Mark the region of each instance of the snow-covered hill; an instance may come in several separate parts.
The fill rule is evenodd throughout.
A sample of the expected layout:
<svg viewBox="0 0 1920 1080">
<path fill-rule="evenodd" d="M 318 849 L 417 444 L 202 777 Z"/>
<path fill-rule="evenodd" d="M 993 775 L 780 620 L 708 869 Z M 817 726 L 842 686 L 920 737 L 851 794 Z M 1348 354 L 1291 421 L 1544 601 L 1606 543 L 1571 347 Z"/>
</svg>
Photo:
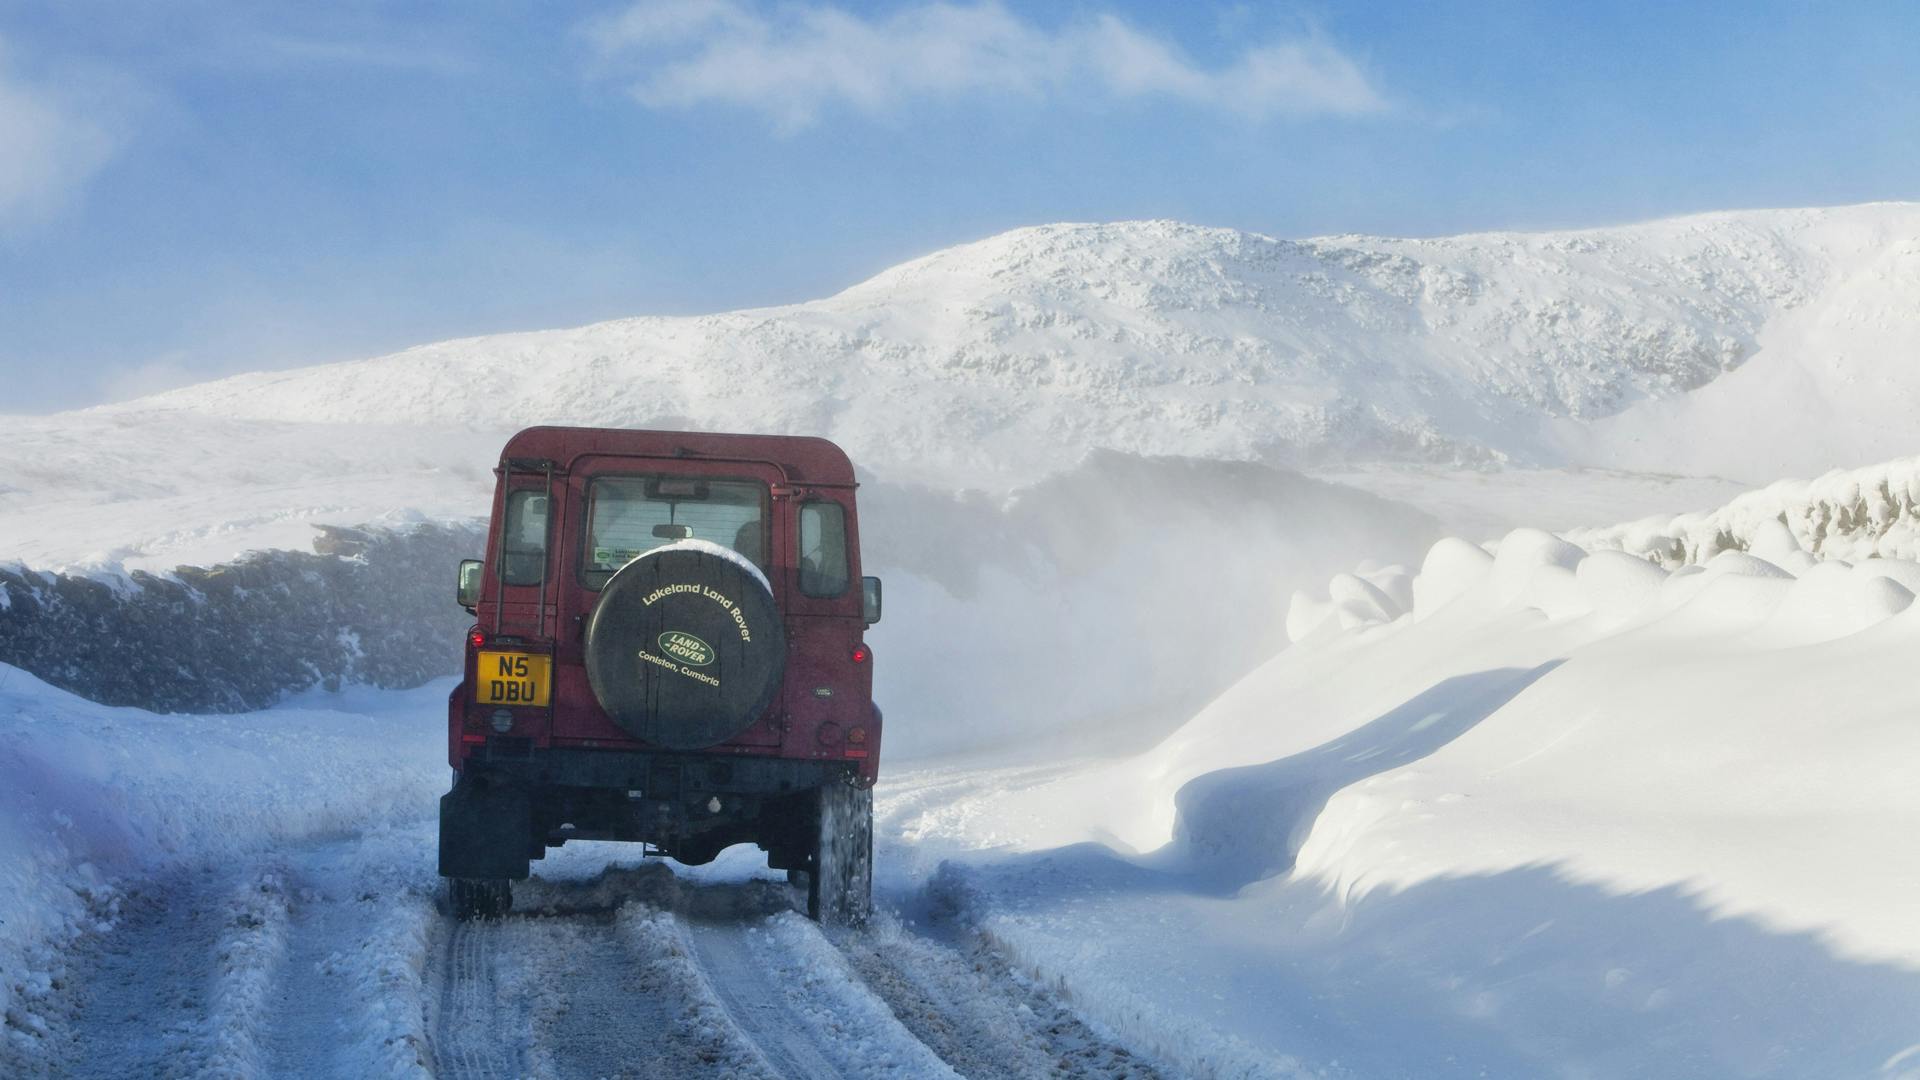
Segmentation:
<svg viewBox="0 0 1920 1080">
<path fill-rule="evenodd" d="M 1298 241 L 1162 221 L 1032 227 L 932 254 L 815 303 L 693 318 L 636 318 L 570 330 L 449 341 L 375 359 L 299 371 L 245 375 L 116 407 L 111 412 L 183 409 L 226 418 L 511 427 L 544 421 L 826 433 L 882 474 L 989 486 L 1031 480 L 1091 447 L 1301 463 L 1327 459 L 1557 462 L 1560 452 L 1544 426 L 1555 419 L 1592 421 L 1705 386 L 1769 349 L 1820 352 L 1791 361 L 1890 372 L 1912 351 L 1920 310 L 1894 293 L 1920 273 L 1920 205 L 1884 204 L 1829 210 L 1721 213 L 1622 228 L 1405 240 L 1350 236 Z"/>
<path fill-rule="evenodd" d="M 10 419 L 0 449 L 0 556 L 47 568 L 107 562 L 164 570 L 179 561 L 220 561 L 253 546 L 305 546 L 308 525 L 471 515 L 484 504 L 492 449 L 510 429 L 538 422 L 821 433 L 840 441 L 868 473 L 896 482 L 1003 492 L 1070 468 L 1094 448 L 1336 468 L 1395 493 L 1424 487 L 1423 470 L 1494 465 L 1623 467 L 1661 480 L 1614 482 L 1610 517 L 1685 510 L 1667 477 L 1717 474 L 1755 483 L 1913 453 L 1920 315 L 1920 204 L 1878 204 L 1832 209 L 1719 213 L 1617 228 L 1403 240 L 1348 236 L 1299 241 L 1165 222 L 1040 226 L 937 252 L 815 303 L 698 317 L 630 319 L 573 329 L 449 341 L 363 361 L 236 377 L 74 414 Z M 1589 506 L 1579 480 L 1537 484 L 1534 510 Z M 1453 520 L 1540 521 L 1470 505 Z"/>
</svg>

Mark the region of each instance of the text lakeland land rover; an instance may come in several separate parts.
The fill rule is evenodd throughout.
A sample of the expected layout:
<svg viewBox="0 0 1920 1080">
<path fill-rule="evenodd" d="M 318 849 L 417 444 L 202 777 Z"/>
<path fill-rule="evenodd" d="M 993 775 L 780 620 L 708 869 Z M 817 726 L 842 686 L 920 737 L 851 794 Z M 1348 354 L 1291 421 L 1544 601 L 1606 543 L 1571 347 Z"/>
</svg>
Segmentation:
<svg viewBox="0 0 1920 1080">
<path fill-rule="evenodd" d="M 860 922 L 870 909 L 871 789 L 877 775 L 883 723 L 872 699 L 872 656 L 863 634 L 881 615 L 880 582 L 861 576 L 856 488 L 851 462 L 836 445 L 814 438 L 536 426 L 513 436 L 501 455 L 486 558 L 461 564 L 458 601 L 477 617 L 466 642 L 465 677 L 449 699 L 449 753 L 456 780 L 441 801 L 439 864 L 454 911 L 464 918 L 508 910 L 511 880 L 527 878 L 531 861 L 570 839 L 632 840 L 689 865 L 708 862 L 725 846 L 752 841 L 767 852 L 769 865 L 806 884 L 809 914 L 827 921 Z"/>
</svg>

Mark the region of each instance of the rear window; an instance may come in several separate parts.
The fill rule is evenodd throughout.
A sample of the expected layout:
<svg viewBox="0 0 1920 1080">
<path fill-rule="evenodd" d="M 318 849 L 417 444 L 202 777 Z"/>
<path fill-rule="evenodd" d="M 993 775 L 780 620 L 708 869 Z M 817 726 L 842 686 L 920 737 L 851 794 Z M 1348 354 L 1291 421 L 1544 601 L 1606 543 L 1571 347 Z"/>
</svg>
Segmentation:
<svg viewBox="0 0 1920 1080">
<path fill-rule="evenodd" d="M 708 541 L 735 550 L 765 570 L 768 562 L 767 514 L 768 488 L 761 481 L 665 476 L 600 477 L 591 482 L 582 577 L 587 587 L 598 588 L 619 568 L 650 549 L 688 538 Z"/>
</svg>

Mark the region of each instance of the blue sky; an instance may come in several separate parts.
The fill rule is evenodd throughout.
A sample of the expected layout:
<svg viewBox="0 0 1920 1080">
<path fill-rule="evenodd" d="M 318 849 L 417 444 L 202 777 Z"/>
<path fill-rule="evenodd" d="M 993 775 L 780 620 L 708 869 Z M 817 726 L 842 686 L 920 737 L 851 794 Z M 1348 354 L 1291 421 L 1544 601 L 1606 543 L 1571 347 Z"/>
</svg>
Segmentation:
<svg viewBox="0 0 1920 1080">
<path fill-rule="evenodd" d="M 0 414 L 74 407 L 237 371 L 352 358 L 453 336 L 803 300 L 830 293 L 903 259 L 1025 223 L 1162 216 L 1291 236 L 1353 231 L 1411 235 L 1620 222 L 1699 210 L 1920 198 L 1920 4 L 1455 4 L 845 3 L 672 0 L 634 5 L 113 3 L 0 4 Z"/>
</svg>

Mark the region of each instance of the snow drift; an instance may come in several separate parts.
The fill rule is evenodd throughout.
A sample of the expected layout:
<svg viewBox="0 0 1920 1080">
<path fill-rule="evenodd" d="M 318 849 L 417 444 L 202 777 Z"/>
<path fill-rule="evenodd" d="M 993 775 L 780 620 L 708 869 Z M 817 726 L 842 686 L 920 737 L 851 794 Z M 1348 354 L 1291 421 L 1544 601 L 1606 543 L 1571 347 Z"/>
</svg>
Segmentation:
<svg viewBox="0 0 1920 1080">
<path fill-rule="evenodd" d="M 1716 510 L 1647 518 L 1626 524 L 1571 530 L 1570 535 L 1589 547 L 1620 549 L 1673 567 L 1707 562 L 1724 551 L 1750 551 L 1796 567 L 1804 556 L 1851 561 L 1879 558 L 1911 562 L 1920 558 L 1920 458 L 1908 457 L 1855 469 L 1831 471 L 1813 480 L 1784 480 L 1740 496 Z"/>
<path fill-rule="evenodd" d="M 1040 975 L 1064 980 L 1096 1016 L 1157 1032 L 1160 1048 L 1195 1068 L 1270 1076 L 1275 1059 L 1362 1075 L 1746 1075 L 1911 1076 L 1920 1065 L 1920 938 L 1909 912 L 1920 877 L 1920 792 L 1907 773 L 1920 755 L 1920 690 L 1904 677 L 1920 639 L 1914 563 L 1889 560 L 1785 566 L 1743 551 L 1673 570 L 1616 550 L 1589 550 L 1539 530 L 1518 530 L 1487 550 L 1454 539 L 1435 544 L 1414 576 L 1379 569 L 1334 578 L 1321 596 L 1303 596 L 1289 625 L 1299 639 L 1148 752 L 1116 762 L 982 780 L 977 790 L 908 802 L 899 823 L 922 866 L 951 859 L 944 892 Z"/>
</svg>

